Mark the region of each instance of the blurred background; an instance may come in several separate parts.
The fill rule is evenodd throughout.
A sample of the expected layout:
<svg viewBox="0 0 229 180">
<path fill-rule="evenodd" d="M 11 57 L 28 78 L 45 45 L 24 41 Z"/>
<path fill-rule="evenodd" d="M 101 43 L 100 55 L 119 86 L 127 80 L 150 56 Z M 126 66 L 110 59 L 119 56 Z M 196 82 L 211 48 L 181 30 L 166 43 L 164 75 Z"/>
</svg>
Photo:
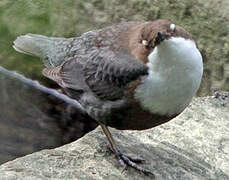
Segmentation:
<svg viewBox="0 0 229 180">
<path fill-rule="evenodd" d="M 217 90 L 229 90 L 229 0 L 116 0 L 70 0 L 66 1 L 54 0 L 0 0 L 0 65 L 10 70 L 14 70 L 30 78 L 37 80 L 49 87 L 58 88 L 55 84 L 42 76 L 41 71 L 43 66 L 42 61 L 35 57 L 25 55 L 18 53 L 12 48 L 12 44 L 16 37 L 28 33 L 42 34 L 47 36 L 68 37 L 78 36 L 82 33 L 90 30 L 125 21 L 136 20 L 152 20 L 160 18 L 171 19 L 174 23 L 183 27 L 192 34 L 200 49 L 204 60 L 204 74 L 200 89 L 197 95 L 202 96 L 210 95 Z M 16 80 L 11 78 L 0 71 L 0 164 L 26 154 L 46 148 L 53 148 L 70 142 L 77 139 L 97 126 L 89 117 L 81 116 L 65 103 L 60 101 Z"/>
</svg>

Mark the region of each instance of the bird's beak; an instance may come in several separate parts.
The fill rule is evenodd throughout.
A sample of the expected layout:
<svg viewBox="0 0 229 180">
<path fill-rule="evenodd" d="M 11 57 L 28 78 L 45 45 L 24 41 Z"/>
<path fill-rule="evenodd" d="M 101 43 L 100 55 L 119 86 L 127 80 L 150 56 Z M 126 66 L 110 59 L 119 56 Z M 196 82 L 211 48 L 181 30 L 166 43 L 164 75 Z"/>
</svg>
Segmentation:
<svg viewBox="0 0 229 180">
<path fill-rule="evenodd" d="M 155 40 L 155 45 L 158 45 L 163 41 L 168 38 L 168 35 L 164 34 L 163 35 L 160 31 L 159 33 L 158 31 L 157 36 Z"/>
</svg>

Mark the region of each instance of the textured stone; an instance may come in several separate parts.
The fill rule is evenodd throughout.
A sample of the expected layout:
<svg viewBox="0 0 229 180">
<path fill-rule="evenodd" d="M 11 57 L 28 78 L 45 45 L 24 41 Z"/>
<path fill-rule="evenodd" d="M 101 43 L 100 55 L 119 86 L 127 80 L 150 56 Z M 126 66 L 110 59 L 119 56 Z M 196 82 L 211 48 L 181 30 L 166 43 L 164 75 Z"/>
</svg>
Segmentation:
<svg viewBox="0 0 229 180">
<path fill-rule="evenodd" d="M 0 45 L 0 56 L 1 64 L 8 68 L 20 71 L 27 75 L 41 79 L 41 72 L 42 64 L 35 58 L 16 53 L 11 47 L 13 40 L 19 35 L 29 33 L 43 34 L 49 36 L 70 37 L 77 36 L 89 30 L 124 21 L 139 20 L 152 20 L 160 18 L 170 19 L 175 23 L 180 25 L 192 33 L 204 58 L 204 78 L 201 87 L 199 91 L 199 95 L 205 95 L 217 90 L 229 90 L 229 73 L 228 69 L 229 63 L 228 59 L 229 55 L 229 0 L 169 0 L 105 0 L 70 0 L 66 1 L 52 0 L 38 0 L 34 1 L 22 0 L 15 1 L 9 0 L 1 0 L 0 5 L 0 38 L 2 43 Z"/>
<path fill-rule="evenodd" d="M 87 132 L 95 128 L 96 126 L 95 122 L 90 121 L 90 118 L 75 111 L 69 112 L 70 107 L 62 101 L 37 89 L 36 89 L 28 84 L 23 83 L 16 78 L 12 76 L 13 72 L 6 73 L 1 67 L 0 69 L 0 164 L 31 153 L 44 149 L 54 148 L 73 141 L 81 137 Z"/>
<path fill-rule="evenodd" d="M 152 171 L 158 180 L 229 180 L 229 134 L 228 130 L 229 124 L 229 93 L 224 93 L 216 93 L 214 97 L 195 98 L 190 106 L 178 117 L 170 122 L 155 128 L 143 131 L 118 131 L 112 128 L 111 131 L 120 148 L 125 152 L 129 154 L 134 154 L 146 159 L 146 163 L 142 165 Z M 152 179 L 138 172 L 133 169 L 129 168 L 123 172 L 114 156 L 108 149 L 106 144 L 107 140 L 99 127 L 82 138 L 70 144 L 51 150 L 44 150 L 15 160 L 4 164 L 0 166 L 0 180 L 14 180 L 61 179 L 83 179 L 111 179 L 127 179 L 131 180 L 148 179 Z"/>
</svg>

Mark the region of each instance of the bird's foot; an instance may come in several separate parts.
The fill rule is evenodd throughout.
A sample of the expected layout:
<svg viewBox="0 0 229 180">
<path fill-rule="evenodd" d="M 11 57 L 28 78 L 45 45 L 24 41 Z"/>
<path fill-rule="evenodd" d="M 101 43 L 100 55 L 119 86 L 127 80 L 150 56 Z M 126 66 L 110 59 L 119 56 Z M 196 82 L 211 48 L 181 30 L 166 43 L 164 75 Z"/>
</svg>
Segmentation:
<svg viewBox="0 0 229 180">
<path fill-rule="evenodd" d="M 118 152 L 127 158 L 131 161 L 135 163 L 140 163 L 138 164 L 145 163 L 145 159 L 138 157 L 133 157 L 129 155 L 125 155 L 127 154 L 123 155 L 125 154 Z"/>
<path fill-rule="evenodd" d="M 123 153 L 119 151 L 110 132 L 106 125 L 104 125 L 100 123 L 101 128 L 102 126 L 103 131 L 107 137 L 109 141 L 109 143 L 108 148 L 115 154 L 119 161 L 122 167 L 123 166 L 125 171 L 125 168 L 126 170 L 128 166 L 133 168 L 140 172 L 144 173 L 144 174 L 152 176 L 153 179 L 155 179 L 155 175 L 152 172 L 137 165 L 136 163 L 141 163 L 145 161 L 143 159 L 134 157 L 134 158 L 123 154 Z"/>
<path fill-rule="evenodd" d="M 131 157 L 128 155 L 126 155 L 122 153 L 119 150 L 116 154 L 115 152 L 116 157 L 118 158 L 119 162 L 120 163 L 123 168 L 124 166 L 124 170 L 127 169 L 128 166 L 133 168 L 147 175 L 151 175 L 151 176 L 155 177 L 153 173 L 150 171 L 141 167 L 138 165 L 137 164 L 137 163 L 141 163 L 145 162 L 145 160 L 141 158 Z"/>
<path fill-rule="evenodd" d="M 129 160 L 135 163 L 144 163 L 145 161 L 145 159 L 138 157 L 133 157 L 129 155 L 125 155 Z M 115 152 L 110 144 L 106 143 L 107 146 L 110 151 L 112 152 L 118 157 L 119 152 L 121 155 L 122 153 L 121 154 L 119 150 L 117 150 L 118 152 L 117 153 Z"/>
</svg>

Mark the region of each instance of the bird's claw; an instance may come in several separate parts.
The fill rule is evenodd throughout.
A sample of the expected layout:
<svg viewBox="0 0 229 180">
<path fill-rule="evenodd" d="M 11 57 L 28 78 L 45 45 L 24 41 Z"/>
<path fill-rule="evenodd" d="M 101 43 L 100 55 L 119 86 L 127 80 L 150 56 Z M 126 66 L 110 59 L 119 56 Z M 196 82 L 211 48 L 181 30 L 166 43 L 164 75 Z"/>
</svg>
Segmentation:
<svg viewBox="0 0 229 180">
<path fill-rule="evenodd" d="M 116 153 L 117 158 L 118 158 L 120 163 L 122 167 L 124 167 L 123 171 L 127 169 L 128 165 L 129 166 L 147 175 L 151 175 L 151 176 L 155 177 L 153 173 L 152 172 L 137 165 L 136 163 L 140 163 L 145 162 L 145 160 L 140 158 L 133 158 L 127 155 L 125 155 L 119 151 L 117 152 L 119 153 Z"/>
<path fill-rule="evenodd" d="M 127 155 L 125 155 L 129 160 L 135 163 L 139 163 L 142 164 L 140 163 L 145 163 L 145 159 L 138 157 L 134 157 Z"/>
</svg>

